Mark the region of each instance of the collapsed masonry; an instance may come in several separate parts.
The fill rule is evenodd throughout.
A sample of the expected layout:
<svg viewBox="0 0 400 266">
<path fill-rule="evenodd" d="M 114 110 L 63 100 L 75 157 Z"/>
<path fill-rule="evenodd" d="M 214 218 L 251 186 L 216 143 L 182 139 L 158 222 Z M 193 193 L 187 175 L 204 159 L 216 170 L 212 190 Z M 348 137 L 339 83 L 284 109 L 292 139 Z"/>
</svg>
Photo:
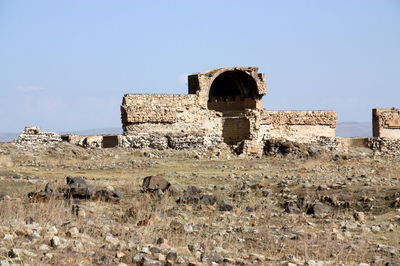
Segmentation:
<svg viewBox="0 0 400 266">
<path fill-rule="evenodd" d="M 41 132 L 39 127 L 35 126 L 26 126 L 23 131 L 13 142 L 17 144 L 35 144 L 52 143 L 61 142 L 62 140 L 60 135 L 54 132 Z"/>
<path fill-rule="evenodd" d="M 198 147 L 206 147 L 224 143 L 230 145 L 242 146 L 245 153 L 261 153 L 265 139 L 280 138 L 302 142 L 310 142 L 317 137 L 335 137 L 336 121 L 336 111 L 267 111 L 262 106 L 262 97 L 267 93 L 265 73 L 258 73 L 258 67 L 232 67 L 215 69 L 207 72 L 194 74 L 188 77 L 188 95 L 130 94 L 124 95 L 121 110 L 121 117 L 124 133 L 129 146 L 137 148 L 150 147 L 160 149 L 170 148 L 179 149 Z"/>
</svg>

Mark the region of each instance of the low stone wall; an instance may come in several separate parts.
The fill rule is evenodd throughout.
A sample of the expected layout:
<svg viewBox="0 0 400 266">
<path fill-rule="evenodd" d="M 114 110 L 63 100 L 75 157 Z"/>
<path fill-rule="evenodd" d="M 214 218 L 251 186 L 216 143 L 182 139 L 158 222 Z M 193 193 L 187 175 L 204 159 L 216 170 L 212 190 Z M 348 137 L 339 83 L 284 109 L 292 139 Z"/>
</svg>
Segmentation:
<svg viewBox="0 0 400 266">
<path fill-rule="evenodd" d="M 125 136 L 121 135 L 97 135 L 91 136 L 69 135 L 62 135 L 61 137 L 63 141 L 75 145 L 87 148 L 103 148 L 122 147 L 124 146 L 124 142 Z"/>
<path fill-rule="evenodd" d="M 210 136 L 201 135 L 189 134 L 178 134 L 168 135 L 149 133 L 139 133 L 141 134 L 130 135 L 124 136 L 124 146 L 134 148 L 152 148 L 161 150 L 168 149 L 182 150 L 183 149 L 199 149 L 206 148 L 218 145 L 223 142 L 222 138 L 218 136 L 208 135 Z"/>
<path fill-rule="evenodd" d="M 283 138 L 294 141 L 307 142 L 311 142 L 312 138 L 317 137 L 336 137 L 336 111 L 268 111 L 264 110 L 261 115 L 260 127 L 262 128 L 266 136 L 272 138 Z"/>
<path fill-rule="evenodd" d="M 392 108 L 392 109 L 372 109 L 373 129 L 373 137 L 389 138 L 396 139 L 400 139 L 400 109 L 396 109 Z"/>
</svg>

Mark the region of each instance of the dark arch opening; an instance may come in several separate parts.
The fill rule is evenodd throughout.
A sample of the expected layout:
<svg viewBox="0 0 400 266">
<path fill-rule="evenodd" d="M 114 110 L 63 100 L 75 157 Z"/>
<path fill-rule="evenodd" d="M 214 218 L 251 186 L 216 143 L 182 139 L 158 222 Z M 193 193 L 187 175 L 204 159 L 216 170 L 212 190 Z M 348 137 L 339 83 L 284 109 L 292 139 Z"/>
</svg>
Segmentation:
<svg viewBox="0 0 400 266">
<path fill-rule="evenodd" d="M 228 71 L 221 74 L 215 79 L 211 85 L 209 95 L 208 104 L 208 108 L 212 110 L 223 111 L 242 110 L 248 108 L 256 108 L 257 98 L 257 85 L 255 81 L 251 76 L 246 73 L 242 71 Z"/>
</svg>

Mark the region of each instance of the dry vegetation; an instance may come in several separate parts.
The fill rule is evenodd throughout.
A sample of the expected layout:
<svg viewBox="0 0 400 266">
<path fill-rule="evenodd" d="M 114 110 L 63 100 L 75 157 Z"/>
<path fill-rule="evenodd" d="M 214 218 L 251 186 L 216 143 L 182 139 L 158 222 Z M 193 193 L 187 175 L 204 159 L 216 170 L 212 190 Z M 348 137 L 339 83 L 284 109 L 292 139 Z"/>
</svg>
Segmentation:
<svg viewBox="0 0 400 266">
<path fill-rule="evenodd" d="M 265 156 L 258 158 L 241 157 L 222 150 L 194 151 L 143 151 L 114 148 L 110 149 L 86 149 L 66 144 L 43 147 L 19 147 L 3 143 L 0 150 L 0 264 L 59 265 L 127 265 L 138 264 L 153 265 L 176 264 L 208 265 L 214 263 L 233 265 L 330 265 L 367 263 L 373 265 L 399 262 L 400 250 L 400 158 L 375 157 L 364 150 L 324 153 L 312 158 L 302 158 L 291 155 Z M 85 176 L 87 183 L 96 188 L 105 188 L 121 192 L 122 196 L 119 203 L 75 199 L 63 200 L 53 198 L 43 203 L 30 202 L 26 196 L 28 192 L 42 190 L 48 182 L 61 189 L 65 184 L 65 176 Z M 163 193 L 142 193 L 141 188 L 143 177 L 159 174 L 173 185 Z M 203 202 L 176 202 L 185 195 L 193 196 L 187 186 L 194 186 L 200 190 L 199 195 L 207 195 L 216 201 L 213 205 Z"/>
</svg>

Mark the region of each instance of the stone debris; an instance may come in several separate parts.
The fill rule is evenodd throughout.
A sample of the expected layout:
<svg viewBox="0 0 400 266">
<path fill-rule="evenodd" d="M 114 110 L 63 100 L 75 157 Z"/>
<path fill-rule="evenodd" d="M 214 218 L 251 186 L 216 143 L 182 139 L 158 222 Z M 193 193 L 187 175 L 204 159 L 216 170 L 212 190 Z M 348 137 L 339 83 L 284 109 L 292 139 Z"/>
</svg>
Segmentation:
<svg viewBox="0 0 400 266">
<path fill-rule="evenodd" d="M 35 126 L 26 126 L 23 131 L 13 142 L 17 144 L 29 145 L 40 144 L 58 143 L 62 141 L 61 136 L 58 134 L 54 132 L 41 132 L 39 127 Z"/>
<path fill-rule="evenodd" d="M 164 178 L 160 176 L 148 176 L 144 178 L 142 185 L 142 191 L 145 192 L 155 192 L 160 191 L 164 192 L 170 188 L 171 186 L 171 184 Z"/>
<path fill-rule="evenodd" d="M 309 144 L 299 143 L 291 141 L 284 139 L 275 139 L 266 139 L 265 141 L 264 150 L 265 154 L 269 155 L 278 154 L 286 155 L 291 154 L 296 155 L 300 157 L 312 157 L 316 156 L 321 153 L 321 148 L 314 144 Z"/>
<path fill-rule="evenodd" d="M 281 265 L 396 265 L 400 253 L 399 242 L 400 208 L 399 179 L 396 175 L 399 168 L 399 159 L 395 156 L 379 156 L 363 146 L 358 150 L 343 150 L 339 139 L 336 144 L 328 138 L 318 138 L 320 142 L 330 143 L 332 149 L 320 147 L 317 142 L 303 143 L 294 140 L 270 138 L 269 143 L 271 149 L 268 157 L 260 156 L 247 157 L 224 151 L 226 145 L 213 149 L 179 150 L 146 148 L 139 152 L 130 148 L 102 149 L 86 149 L 66 144 L 48 145 L 30 150 L 9 143 L 0 145 L 0 171 L 0 182 L 5 189 L 11 184 L 17 185 L 17 190 L 3 190 L 10 197 L 1 199 L 0 248 L 0 265 L 93 265 Z M 44 190 L 28 193 L 30 201 L 22 196 L 38 187 Z M 14 169 L 3 162 L 8 157 L 12 160 Z"/>
<path fill-rule="evenodd" d="M 209 205 L 213 205 L 216 203 L 217 199 L 215 196 L 203 193 L 202 190 L 197 187 L 193 186 L 188 186 L 183 195 L 178 198 L 177 201 L 178 204 L 198 204 Z"/>
<path fill-rule="evenodd" d="M 377 138 L 368 138 L 367 141 L 367 146 L 377 155 L 390 156 L 399 157 L 400 155 L 400 139 L 384 138 L 379 138 L 381 137 Z"/>
<path fill-rule="evenodd" d="M 65 190 L 65 194 L 67 198 L 89 199 L 91 198 L 94 192 L 93 191 L 92 187 L 87 184 L 85 178 L 82 176 L 74 176 L 76 177 L 71 176 L 67 176 L 66 179 L 67 187 Z"/>
<path fill-rule="evenodd" d="M 51 199 L 63 199 L 61 198 L 70 199 L 97 200 L 118 203 L 121 198 L 121 193 L 116 191 L 112 191 L 105 189 L 94 190 L 91 186 L 87 184 L 85 177 L 81 176 L 66 176 L 66 187 L 60 187 L 57 192 L 50 183 L 46 184 L 45 188 L 41 191 L 31 192 L 27 194 L 27 196 L 31 202 L 47 202 Z M 78 206 L 73 206 L 73 210 L 76 214 L 81 213 L 83 215 L 81 211 Z"/>
</svg>

